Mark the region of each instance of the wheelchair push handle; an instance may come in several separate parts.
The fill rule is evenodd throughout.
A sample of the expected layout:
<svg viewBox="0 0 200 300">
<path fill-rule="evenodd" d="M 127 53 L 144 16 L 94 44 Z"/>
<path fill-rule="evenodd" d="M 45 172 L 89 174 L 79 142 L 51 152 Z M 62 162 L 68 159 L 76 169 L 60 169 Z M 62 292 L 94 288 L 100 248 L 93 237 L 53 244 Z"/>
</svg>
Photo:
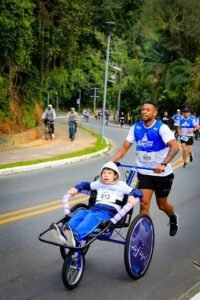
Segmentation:
<svg viewBox="0 0 200 300">
<path fill-rule="evenodd" d="M 135 165 L 126 164 L 119 162 L 115 162 L 115 164 L 119 167 L 125 167 L 134 169 L 138 170 L 137 169 L 149 170 L 152 171 L 156 170 L 154 168 L 142 167 Z"/>
</svg>

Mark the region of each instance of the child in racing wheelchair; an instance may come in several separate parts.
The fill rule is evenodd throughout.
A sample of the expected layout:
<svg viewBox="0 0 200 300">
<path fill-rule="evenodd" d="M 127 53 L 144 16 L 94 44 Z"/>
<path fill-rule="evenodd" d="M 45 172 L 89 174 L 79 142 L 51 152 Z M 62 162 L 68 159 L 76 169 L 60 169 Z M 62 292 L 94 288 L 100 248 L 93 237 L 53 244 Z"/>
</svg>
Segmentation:
<svg viewBox="0 0 200 300">
<path fill-rule="evenodd" d="M 120 176 L 119 170 L 116 164 L 112 162 L 107 162 L 102 167 L 100 173 L 100 179 L 92 182 L 82 182 L 67 191 L 67 194 L 63 198 L 63 205 L 65 216 L 70 213 L 68 201 L 72 196 L 83 190 L 93 191 L 96 190 L 97 194 L 95 203 L 87 209 L 82 209 L 75 211 L 69 221 L 64 224 L 63 229 L 54 223 L 50 227 L 50 231 L 53 236 L 58 242 L 71 247 L 76 247 L 78 241 L 80 241 L 90 234 L 95 231 L 101 222 L 110 220 L 114 225 L 132 209 L 143 195 L 142 191 L 132 188 L 123 181 L 118 180 Z M 127 203 L 123 206 L 123 199 L 125 195 L 128 195 Z"/>
</svg>

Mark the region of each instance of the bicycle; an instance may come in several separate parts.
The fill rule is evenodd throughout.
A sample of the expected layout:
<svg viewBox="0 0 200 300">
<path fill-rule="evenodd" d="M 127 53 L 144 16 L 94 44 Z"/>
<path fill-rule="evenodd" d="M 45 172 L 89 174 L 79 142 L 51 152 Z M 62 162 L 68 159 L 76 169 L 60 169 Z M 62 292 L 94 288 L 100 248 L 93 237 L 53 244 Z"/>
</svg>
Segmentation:
<svg viewBox="0 0 200 300">
<path fill-rule="evenodd" d="M 45 120 L 45 138 L 46 140 L 51 139 L 52 139 L 52 127 L 54 122 L 49 120 Z"/>
<path fill-rule="evenodd" d="M 101 222 L 100 226 L 92 233 L 87 236 L 84 240 L 80 241 L 76 247 L 71 247 L 64 245 L 58 243 L 43 237 L 45 235 L 49 232 L 50 228 L 42 232 L 38 237 L 40 241 L 61 247 L 60 248 L 61 255 L 64 261 L 62 268 L 62 280 L 65 287 L 69 289 L 73 289 L 78 286 L 82 278 L 85 267 L 85 256 L 88 251 L 91 244 L 96 240 L 104 241 L 124 245 L 124 262 L 127 273 L 132 279 L 136 280 L 142 278 L 148 270 L 152 258 L 154 247 L 154 227 L 151 218 L 147 215 L 138 215 L 131 221 L 133 209 L 116 224 L 109 222 Z M 80 209 L 88 209 L 95 201 L 95 192 L 91 193 L 88 203 L 89 204 L 79 203 L 72 207 L 68 216 L 56 222 L 62 226 L 70 219 L 74 212 Z M 137 170 L 138 169 L 154 170 L 149 168 L 144 168 L 132 165 L 117 163 L 119 167 L 127 168 L 131 169 L 125 173 L 127 185 L 131 185 Z M 123 236 L 119 231 L 123 228 L 128 228 L 127 236 Z M 124 198 L 124 205 L 127 200 L 127 195 Z M 116 235 L 120 237 L 120 239 L 115 239 Z M 86 193 L 83 190 L 82 193 Z"/>
<path fill-rule="evenodd" d="M 72 120 L 70 120 L 69 123 L 69 137 L 71 140 L 72 142 L 75 138 L 76 128 L 76 122 Z"/>
</svg>

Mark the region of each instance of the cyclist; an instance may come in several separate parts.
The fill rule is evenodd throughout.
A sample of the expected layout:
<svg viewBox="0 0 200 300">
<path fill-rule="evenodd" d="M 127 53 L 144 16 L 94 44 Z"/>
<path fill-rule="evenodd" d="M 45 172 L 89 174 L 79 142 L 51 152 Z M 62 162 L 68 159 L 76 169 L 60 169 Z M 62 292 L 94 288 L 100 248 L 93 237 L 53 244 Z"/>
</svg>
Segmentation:
<svg viewBox="0 0 200 300">
<path fill-rule="evenodd" d="M 71 196 L 76 194 L 82 190 L 97 191 L 96 202 L 89 209 L 76 211 L 70 220 L 64 225 L 63 230 L 58 225 L 53 223 L 51 226 L 51 232 L 54 237 L 57 240 L 62 243 L 72 247 L 76 246 L 76 241 L 80 241 L 86 236 L 94 231 L 103 220 L 107 221 L 110 220 L 115 224 L 129 211 L 138 203 L 138 197 L 142 197 L 142 192 L 136 189 L 131 187 L 124 182 L 118 180 L 120 175 L 119 170 L 115 163 L 111 162 L 107 162 L 102 167 L 100 173 L 100 179 L 92 182 L 82 182 L 67 191 L 67 194 L 63 198 L 64 213 L 69 215 L 69 210 L 68 201 Z M 123 206 L 123 201 L 124 195 L 128 195 L 128 203 Z"/>
<path fill-rule="evenodd" d="M 172 118 L 174 122 L 175 135 L 176 141 L 179 135 L 178 132 L 179 121 L 181 117 L 181 113 L 180 109 L 177 109 L 176 114 L 174 114 Z"/>
<path fill-rule="evenodd" d="M 193 135 L 196 130 L 198 130 L 199 126 L 197 125 L 196 121 L 193 116 L 191 116 L 189 108 L 186 107 L 183 111 L 183 115 L 179 121 L 178 134 L 179 134 L 182 148 L 183 168 L 186 168 L 187 164 L 187 154 L 189 154 L 189 157 L 191 163 L 193 160 L 192 148 L 193 142 Z"/>
<path fill-rule="evenodd" d="M 136 145 L 136 162 L 138 166 L 153 168 L 155 172 L 144 170 L 138 170 L 137 174 L 138 178 L 138 188 L 142 190 L 144 195 L 140 203 L 140 214 L 149 214 L 151 199 L 154 192 L 155 192 L 156 200 L 158 207 L 168 215 L 170 222 L 170 230 L 169 232 L 170 236 L 174 236 L 178 230 L 178 220 L 177 216 L 174 212 L 173 206 L 168 201 L 168 196 L 170 192 L 174 176 L 172 167 L 170 163 L 179 150 L 178 144 L 173 133 L 168 126 L 160 121 L 156 120 L 156 117 L 158 113 L 158 108 L 153 102 L 144 102 L 141 112 L 142 120 L 131 127 L 128 135 L 121 147 L 111 160 L 114 161 L 119 161 L 127 152 L 134 142 Z"/>
<path fill-rule="evenodd" d="M 67 118 L 68 124 L 70 121 L 74 122 L 75 126 L 75 134 L 77 130 L 77 126 L 79 119 L 78 113 L 74 110 L 76 109 L 72 107 L 68 113 L 67 114 Z M 71 138 L 71 136 L 68 137 Z"/>
<path fill-rule="evenodd" d="M 54 109 L 53 108 L 51 104 L 48 104 L 48 106 L 44 112 L 42 116 L 42 121 L 43 119 L 46 127 L 48 121 L 50 122 L 50 126 L 52 130 L 52 138 L 56 137 L 55 136 L 54 131 L 55 131 L 54 122 L 56 118 L 56 114 Z"/>
</svg>

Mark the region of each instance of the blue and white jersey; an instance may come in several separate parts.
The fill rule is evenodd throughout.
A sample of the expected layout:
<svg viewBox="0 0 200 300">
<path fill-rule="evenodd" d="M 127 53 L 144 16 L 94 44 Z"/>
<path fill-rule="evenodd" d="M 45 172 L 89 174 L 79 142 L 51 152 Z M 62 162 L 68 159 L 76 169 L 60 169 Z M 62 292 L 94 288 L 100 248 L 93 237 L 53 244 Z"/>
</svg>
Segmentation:
<svg viewBox="0 0 200 300">
<path fill-rule="evenodd" d="M 116 200 L 123 201 L 124 195 L 128 195 L 132 190 L 133 188 L 127 185 L 125 182 L 121 181 L 117 181 L 112 184 L 105 184 L 100 181 L 95 181 L 90 183 L 91 190 L 97 190 L 97 193 L 96 204 L 105 204 L 109 205 L 113 207 L 118 211 L 121 209 L 121 206 L 115 203 Z"/>
<path fill-rule="evenodd" d="M 173 132 L 169 128 L 169 127 L 161 122 L 156 120 L 151 127 L 145 127 L 144 122 L 142 121 L 136 124 L 130 128 L 129 133 L 126 139 L 128 141 L 131 143 L 136 143 L 136 162 L 138 166 L 150 168 L 154 168 L 162 162 L 166 157 L 169 151 L 169 147 L 167 145 L 168 142 L 175 139 Z M 165 168 L 164 172 L 158 174 L 148 170 L 138 170 L 138 172 L 142 174 L 146 174 L 154 176 L 165 176 L 170 174 L 174 171 L 169 163 Z"/>
<path fill-rule="evenodd" d="M 179 126 L 179 121 L 182 116 L 181 114 L 174 114 L 172 118 L 174 121 L 174 126 Z"/>
<path fill-rule="evenodd" d="M 181 129 L 181 136 L 191 137 L 193 136 L 193 132 L 191 132 L 191 128 L 192 130 L 197 124 L 196 119 L 195 121 L 194 117 L 190 116 L 187 118 L 182 117 L 179 122 L 179 125 Z"/>
<path fill-rule="evenodd" d="M 199 125 L 199 119 L 200 117 L 199 117 L 192 115 L 193 119 L 194 118 L 196 125 L 194 126 Z"/>
</svg>

